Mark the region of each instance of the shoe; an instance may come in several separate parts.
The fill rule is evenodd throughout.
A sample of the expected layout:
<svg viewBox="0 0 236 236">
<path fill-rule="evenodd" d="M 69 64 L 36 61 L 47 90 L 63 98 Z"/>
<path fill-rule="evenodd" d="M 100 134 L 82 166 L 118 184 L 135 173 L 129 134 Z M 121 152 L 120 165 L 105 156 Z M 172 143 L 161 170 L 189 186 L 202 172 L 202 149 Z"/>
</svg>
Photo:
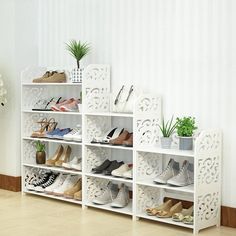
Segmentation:
<svg viewBox="0 0 236 236">
<path fill-rule="evenodd" d="M 178 174 L 167 181 L 167 184 L 173 185 L 179 187 L 190 185 L 194 183 L 194 168 L 193 164 L 189 163 L 189 161 L 185 160 L 183 163 L 182 167 Z"/>
<path fill-rule="evenodd" d="M 59 145 L 54 155 L 50 159 L 46 160 L 46 163 L 44 163 L 48 166 L 55 166 L 55 164 L 60 158 L 63 153 L 64 149 L 62 145 Z"/>
<path fill-rule="evenodd" d="M 60 156 L 59 161 L 58 159 L 55 163 L 55 166 L 60 167 L 62 167 L 62 164 L 68 162 L 69 158 L 70 158 L 71 152 L 72 151 L 70 146 L 68 145 L 64 150 L 63 154 Z"/>
<path fill-rule="evenodd" d="M 121 145 L 124 143 L 122 142 L 129 138 L 129 132 L 126 130 L 122 132 L 118 137 L 114 139 L 110 139 L 109 142 L 109 144 L 116 145 Z"/>
<path fill-rule="evenodd" d="M 46 135 L 46 134 L 48 127 L 49 124 L 46 118 L 44 118 L 39 121 L 36 122 L 39 124 L 40 124 L 40 129 L 36 131 L 34 131 L 31 135 L 32 138 L 36 138 L 45 137 Z"/>
<path fill-rule="evenodd" d="M 130 169 L 127 171 L 123 173 L 123 178 L 132 179 L 133 177 L 133 169 L 131 166 Z"/>
<path fill-rule="evenodd" d="M 117 169 L 122 165 L 125 163 L 123 161 L 119 162 L 118 163 L 115 159 L 115 161 L 112 161 L 108 168 L 106 168 L 103 172 L 103 174 L 107 175 L 111 175 L 111 172 L 116 169 Z"/>
<path fill-rule="evenodd" d="M 78 163 L 77 164 L 73 164 L 73 162 L 71 165 L 71 169 L 78 171 L 82 171 L 82 159 L 80 159 L 82 158 L 78 159 Z"/>
<path fill-rule="evenodd" d="M 49 177 L 47 181 L 48 182 L 44 182 L 46 183 L 40 185 L 40 186 L 35 187 L 34 191 L 35 190 L 37 192 L 44 192 L 45 188 L 48 187 L 54 183 L 58 175 L 57 173 L 52 173 Z"/>
<path fill-rule="evenodd" d="M 160 184 L 158 183 L 163 184 L 167 184 L 167 181 L 171 178 L 178 174 L 179 170 L 179 163 L 174 161 L 174 159 L 170 159 L 170 160 L 165 170 L 159 175 L 154 179 L 154 182 Z"/>
<path fill-rule="evenodd" d="M 74 194 L 82 189 L 82 179 L 80 178 L 71 188 L 67 189 L 64 193 L 64 197 L 67 198 L 73 199 L 74 198 Z"/>
<path fill-rule="evenodd" d="M 123 208 L 128 205 L 129 201 L 129 190 L 127 186 L 122 183 L 121 187 L 118 194 L 117 193 L 117 197 L 112 201 L 111 206 L 111 207 L 116 208 Z"/>
<path fill-rule="evenodd" d="M 182 211 L 182 202 L 178 202 L 178 203 L 171 207 L 170 210 L 166 209 L 157 211 L 156 217 L 161 218 L 170 218 L 176 213 L 178 213 Z"/>
<path fill-rule="evenodd" d="M 38 179 L 32 183 L 32 184 L 28 186 L 28 190 L 30 190 L 34 191 L 36 187 L 41 185 L 47 182 L 49 178 L 52 174 L 52 172 L 47 172 L 43 174 L 41 175 L 43 176 L 38 176 Z"/>
<path fill-rule="evenodd" d="M 129 147 L 133 147 L 133 133 L 130 133 L 128 138 L 127 139 L 123 141 L 122 146 Z"/>
<path fill-rule="evenodd" d="M 33 168 L 27 173 L 26 173 L 24 182 L 25 184 L 26 189 L 30 190 L 29 187 L 30 186 L 36 181 L 37 181 L 40 175 L 39 174 L 37 170 Z"/>
<path fill-rule="evenodd" d="M 92 169 L 92 173 L 93 172 L 97 174 L 101 173 L 107 168 L 108 168 L 111 163 L 111 161 L 107 159 L 101 164 L 101 165 Z"/>
<path fill-rule="evenodd" d="M 68 175 L 62 185 L 57 188 L 53 190 L 53 195 L 58 196 L 63 196 L 64 192 L 75 185 L 75 184 L 78 180 L 78 176 L 76 175 Z"/>
<path fill-rule="evenodd" d="M 54 71 L 52 72 L 47 73 L 40 78 L 36 79 L 33 80 L 34 83 L 65 83 L 66 81 L 66 76 L 64 72 L 59 73 L 59 72 Z"/>
<path fill-rule="evenodd" d="M 54 138 L 52 137 L 61 131 L 59 130 L 61 129 L 57 128 L 51 131 L 46 133 L 45 138 Z"/>
<path fill-rule="evenodd" d="M 61 111 L 61 109 L 60 108 L 64 105 L 69 104 L 74 101 L 74 98 L 70 98 L 72 99 L 64 100 L 61 102 L 51 106 L 51 109 L 54 111 Z"/>
<path fill-rule="evenodd" d="M 80 201 L 82 201 L 82 190 L 79 191 L 74 194 L 74 199 Z"/>
<path fill-rule="evenodd" d="M 94 198 L 92 202 L 95 204 L 102 205 L 104 205 L 110 203 L 116 198 L 119 191 L 118 186 L 117 184 L 112 184 L 110 181 L 100 196 L 96 196 L 95 199 Z"/>
<path fill-rule="evenodd" d="M 78 167 L 78 169 L 80 165 L 81 167 L 81 157 L 75 156 L 70 162 L 64 163 L 63 162 L 62 167 L 64 167 L 66 169 L 75 169 L 71 166 L 74 165 L 74 167 Z M 79 170 L 81 170 L 80 168 Z"/>
<path fill-rule="evenodd" d="M 172 216 L 172 220 L 176 222 L 182 222 L 186 216 L 192 216 L 193 212 L 193 206 L 189 207 L 191 208 L 185 209 L 181 209 L 183 210 L 179 213 L 176 213 Z"/>
<path fill-rule="evenodd" d="M 64 112 L 77 112 L 79 111 L 78 106 L 78 100 L 75 100 L 71 102 L 63 105 L 61 107 L 60 105 L 60 110 Z"/>
<path fill-rule="evenodd" d="M 130 170 L 130 169 L 129 165 L 125 163 L 126 164 L 121 165 L 120 167 L 116 169 L 111 172 L 111 175 L 117 177 L 123 177 L 123 174 L 129 170 Z"/>
<path fill-rule="evenodd" d="M 53 191 L 61 186 L 64 182 L 67 177 L 67 175 L 62 173 L 58 176 L 57 177 L 55 181 L 52 185 L 49 186 L 44 189 L 44 192 L 48 194 L 53 194 Z"/>
<path fill-rule="evenodd" d="M 64 140 L 73 141 L 82 142 L 82 136 L 81 125 L 77 125 L 77 127 L 72 130 L 72 131 L 65 135 L 63 137 Z"/>
<path fill-rule="evenodd" d="M 165 202 L 161 205 L 157 207 L 149 208 L 146 209 L 146 211 L 147 215 L 152 216 L 157 216 L 155 215 L 159 212 L 157 211 L 165 210 L 167 211 L 168 209 L 169 211 L 172 206 L 172 200 L 169 200 Z"/>
<path fill-rule="evenodd" d="M 67 133 L 71 132 L 71 129 L 69 128 L 64 128 L 66 129 L 62 129 L 56 133 L 52 135 L 51 135 L 53 139 L 61 139 L 59 140 L 63 139 L 64 135 L 69 134 Z"/>
<path fill-rule="evenodd" d="M 109 144 L 109 142 L 111 139 L 115 139 L 121 135 L 124 130 L 123 128 L 115 128 L 111 131 L 109 132 L 111 133 L 107 133 L 109 134 L 105 136 L 100 142 L 100 144 Z"/>
</svg>

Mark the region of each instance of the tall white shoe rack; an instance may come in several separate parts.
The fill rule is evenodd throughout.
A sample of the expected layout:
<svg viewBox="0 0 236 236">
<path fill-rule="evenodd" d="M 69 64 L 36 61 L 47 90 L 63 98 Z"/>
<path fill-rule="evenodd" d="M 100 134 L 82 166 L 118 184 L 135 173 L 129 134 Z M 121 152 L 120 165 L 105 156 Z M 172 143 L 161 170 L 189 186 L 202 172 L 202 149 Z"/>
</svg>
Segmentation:
<svg viewBox="0 0 236 236">
<path fill-rule="evenodd" d="M 32 79 L 40 76 L 47 70 L 43 68 L 29 68 L 22 72 L 22 154 L 22 192 L 79 204 L 84 207 L 93 207 L 132 216 L 134 220 L 143 218 L 189 228 L 195 233 L 202 229 L 215 225 L 220 226 L 221 188 L 221 165 L 222 139 L 220 130 L 203 130 L 195 140 L 194 151 L 186 151 L 178 150 L 176 141 L 172 149 L 160 149 L 160 135 L 158 125 L 162 116 L 162 105 L 160 97 L 150 94 L 142 94 L 136 99 L 134 113 L 130 114 L 124 113 L 115 113 L 110 111 L 111 104 L 110 69 L 108 65 L 89 65 L 84 72 L 83 84 L 79 83 L 55 83 L 51 84 L 45 83 L 32 83 Z M 51 195 L 29 191 L 25 187 L 25 176 L 32 168 L 46 169 L 54 171 L 82 176 L 83 198 L 81 202 Z M 35 150 L 34 143 L 36 139 L 46 143 L 47 157 L 51 157 L 59 144 L 72 146 L 72 155 L 82 155 L 82 171 L 80 172 L 42 165 L 37 165 L 35 161 Z M 175 222 L 168 218 L 160 218 L 146 215 L 145 209 L 162 203 L 164 196 L 194 202 L 194 225 L 187 225 L 180 222 Z M 185 159 L 194 164 L 194 185 L 183 187 L 176 187 L 165 185 L 154 184 L 153 180 L 165 167 L 170 157 L 182 163 Z M 30 138 L 32 131 L 38 128 L 36 121 L 44 117 L 54 117 L 60 127 L 75 127 L 77 123 L 82 124 L 83 139 L 82 143 L 42 138 Z M 100 194 L 109 181 L 126 184 L 132 193 L 129 205 L 124 208 L 113 208 L 109 205 L 96 205 L 92 203 L 93 198 Z M 82 90 L 83 108 L 82 112 L 74 112 L 32 111 L 32 107 L 39 99 L 53 97 L 78 97 Z M 129 147 L 91 144 L 91 140 L 101 136 L 112 127 L 122 127 L 134 133 L 134 147 Z M 133 163 L 133 180 L 91 173 L 91 169 L 101 164 L 105 159 L 116 160 Z"/>
</svg>

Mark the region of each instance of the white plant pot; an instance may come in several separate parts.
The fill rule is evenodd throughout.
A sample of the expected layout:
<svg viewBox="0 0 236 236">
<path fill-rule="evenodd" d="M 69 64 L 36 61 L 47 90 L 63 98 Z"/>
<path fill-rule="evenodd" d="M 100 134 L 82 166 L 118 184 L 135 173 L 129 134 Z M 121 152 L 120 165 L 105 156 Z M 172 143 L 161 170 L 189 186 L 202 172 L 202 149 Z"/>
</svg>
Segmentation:
<svg viewBox="0 0 236 236">
<path fill-rule="evenodd" d="M 172 142 L 172 138 L 170 137 L 161 137 L 161 147 L 164 149 L 170 149 L 171 147 Z"/>
<path fill-rule="evenodd" d="M 83 74 L 84 68 L 76 68 L 72 69 L 72 70 L 70 74 L 71 82 L 74 83 L 81 83 L 83 78 Z"/>
</svg>

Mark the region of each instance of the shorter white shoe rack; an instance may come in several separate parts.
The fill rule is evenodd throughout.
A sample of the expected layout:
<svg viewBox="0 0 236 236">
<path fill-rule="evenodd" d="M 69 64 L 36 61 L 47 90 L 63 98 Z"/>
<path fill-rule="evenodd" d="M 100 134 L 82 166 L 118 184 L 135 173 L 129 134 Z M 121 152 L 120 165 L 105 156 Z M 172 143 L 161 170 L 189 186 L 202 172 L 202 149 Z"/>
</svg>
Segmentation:
<svg viewBox="0 0 236 236">
<path fill-rule="evenodd" d="M 32 83 L 32 79 L 40 76 L 47 70 L 43 68 L 29 68 L 22 72 L 22 170 L 22 192 L 29 194 L 34 194 L 80 204 L 84 207 L 93 207 L 132 216 L 134 220 L 142 218 L 148 219 L 158 222 L 163 222 L 193 229 L 194 234 L 200 230 L 215 225 L 220 226 L 221 192 L 221 165 L 222 139 L 220 130 L 205 130 L 201 132 L 194 142 L 194 151 L 188 151 L 178 150 L 177 138 L 172 149 L 161 149 L 160 144 L 160 134 L 158 126 L 162 117 L 162 105 L 161 98 L 155 95 L 142 93 L 136 100 L 133 114 L 110 112 L 111 100 L 110 77 L 110 67 L 106 65 L 90 65 L 84 70 L 83 83 Z M 48 169 L 54 171 L 80 175 L 82 179 L 82 185 L 83 197 L 81 202 L 58 197 L 51 195 L 29 191 L 25 188 L 24 177 L 31 168 Z M 82 156 L 82 171 L 80 172 L 42 165 L 37 165 L 35 161 L 35 151 L 34 143 L 36 139 L 45 143 L 48 159 L 54 152 L 59 144 L 72 146 L 72 152 L 71 158 L 75 155 Z M 189 225 L 173 221 L 169 218 L 160 218 L 146 215 L 145 208 L 154 207 L 162 203 L 165 196 L 182 200 L 192 201 L 194 205 L 194 225 Z M 194 164 L 194 185 L 183 187 L 177 187 L 156 184 L 152 181 L 166 166 L 170 157 L 180 162 L 187 160 Z M 32 131 L 38 129 L 36 121 L 44 117 L 53 117 L 58 123 L 58 127 L 74 127 L 78 124 L 82 124 L 82 143 L 77 142 L 42 138 L 30 138 Z M 126 184 L 132 192 L 129 205 L 124 208 L 113 208 L 108 205 L 96 205 L 91 202 L 95 196 L 100 194 L 103 188 L 109 181 Z M 79 112 L 32 111 L 32 107 L 39 99 L 53 97 L 78 98 L 82 90 L 83 110 Z M 130 147 L 91 144 L 91 139 L 100 137 L 112 127 L 123 127 L 134 134 L 134 146 Z M 91 169 L 101 164 L 105 159 L 116 160 L 133 163 L 133 180 L 91 173 Z"/>
</svg>

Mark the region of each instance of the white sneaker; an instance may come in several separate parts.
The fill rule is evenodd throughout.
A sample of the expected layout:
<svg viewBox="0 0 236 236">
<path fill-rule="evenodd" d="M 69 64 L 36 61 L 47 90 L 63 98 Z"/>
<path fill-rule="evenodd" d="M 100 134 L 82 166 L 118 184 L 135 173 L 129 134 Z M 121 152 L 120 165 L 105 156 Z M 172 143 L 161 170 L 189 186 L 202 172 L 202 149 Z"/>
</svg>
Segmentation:
<svg viewBox="0 0 236 236">
<path fill-rule="evenodd" d="M 59 187 L 63 184 L 67 176 L 66 174 L 61 173 L 56 179 L 54 183 L 53 184 L 49 186 L 44 189 L 44 192 L 48 194 L 53 194 L 53 191 Z"/>
<path fill-rule="evenodd" d="M 128 171 L 123 173 L 123 178 L 132 179 L 133 175 L 133 170 L 131 167 Z"/>
<path fill-rule="evenodd" d="M 94 200 L 92 202 L 99 205 L 104 205 L 112 202 L 116 197 L 118 193 L 118 185 L 116 184 L 112 184 L 110 181 L 100 196 L 96 196 Z"/>
<path fill-rule="evenodd" d="M 53 190 L 53 194 L 57 196 L 63 196 L 64 192 L 68 189 L 74 186 L 74 184 L 78 181 L 79 177 L 80 176 L 74 175 L 68 175 L 62 185 L 57 188 Z"/>
<path fill-rule="evenodd" d="M 116 169 L 111 172 L 111 175 L 118 177 L 123 177 L 123 174 L 129 170 L 130 169 L 128 164 L 124 163 L 126 164 L 121 165 L 120 167 Z"/>
<path fill-rule="evenodd" d="M 122 208 L 128 205 L 129 201 L 129 191 L 127 186 L 126 186 L 122 183 L 121 187 L 117 196 L 111 204 L 111 207 L 118 208 Z"/>
<path fill-rule="evenodd" d="M 64 163 L 63 162 L 62 167 L 64 167 L 66 169 L 72 169 L 72 165 L 79 165 L 77 164 L 81 163 L 81 157 L 75 156 L 70 162 Z"/>
<path fill-rule="evenodd" d="M 78 159 L 78 163 L 75 164 L 71 164 L 71 167 L 73 170 L 82 171 L 82 159 L 80 159 L 82 158 Z"/>
<path fill-rule="evenodd" d="M 77 125 L 77 127 L 75 128 L 69 133 L 63 136 L 64 141 L 65 140 L 74 141 L 81 142 L 82 140 L 82 136 L 81 125 Z"/>
<path fill-rule="evenodd" d="M 178 174 L 178 175 L 175 176 L 167 181 L 168 184 L 181 187 L 181 186 L 185 186 L 190 185 L 194 183 L 194 169 L 193 164 L 189 163 L 189 161 L 185 160 L 183 163 L 182 167 Z"/>
<path fill-rule="evenodd" d="M 171 178 L 178 174 L 179 170 L 179 163 L 174 161 L 174 159 L 170 159 L 170 160 L 166 168 L 161 174 L 157 176 L 154 180 L 155 183 L 167 184 L 167 181 Z"/>
<path fill-rule="evenodd" d="M 26 189 L 30 190 L 29 187 L 29 186 L 33 184 L 34 181 L 36 181 L 39 175 L 37 171 L 38 170 L 36 170 L 33 168 L 28 171 L 27 172 L 25 176 L 25 181 L 24 179 Z"/>
</svg>

